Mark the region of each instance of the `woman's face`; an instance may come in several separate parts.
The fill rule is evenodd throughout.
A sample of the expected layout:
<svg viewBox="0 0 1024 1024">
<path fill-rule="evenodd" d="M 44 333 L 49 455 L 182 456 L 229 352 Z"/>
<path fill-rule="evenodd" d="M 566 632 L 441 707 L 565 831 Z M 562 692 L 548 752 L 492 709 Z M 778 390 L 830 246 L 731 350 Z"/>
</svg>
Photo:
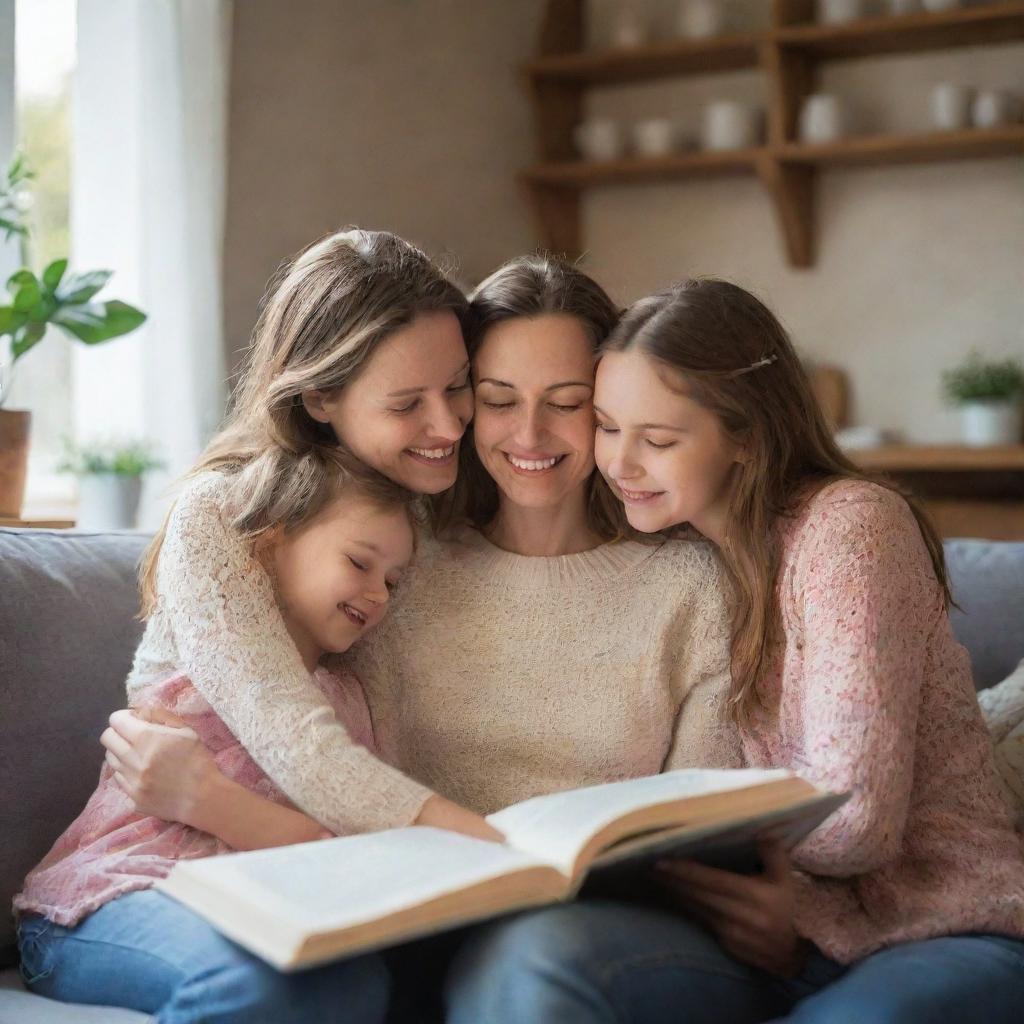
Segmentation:
<svg viewBox="0 0 1024 1024">
<path fill-rule="evenodd" d="M 599 469 L 623 503 L 629 523 L 641 532 L 655 532 L 682 523 L 689 523 L 719 544 L 723 535 L 731 474 L 742 457 L 742 449 L 726 436 L 717 416 L 697 402 L 673 389 L 686 383 L 680 378 L 671 389 L 664 379 L 673 372 L 636 349 L 604 354 L 597 369 L 595 404 L 597 423 L 595 457 Z"/>
<path fill-rule="evenodd" d="M 421 314 L 381 343 L 353 382 L 335 392 L 310 391 L 303 394 L 304 407 L 318 421 L 331 424 L 337 437 L 363 462 L 416 493 L 438 493 L 452 486 L 456 480 L 459 442 L 474 412 L 467 355 L 459 321 L 453 313 L 445 311 Z"/>
<path fill-rule="evenodd" d="M 594 361 L 592 345 L 580 320 L 568 315 L 547 314 L 531 318 L 521 317 L 499 322 L 488 330 L 474 359 L 473 376 L 475 387 L 475 444 L 480 460 L 497 485 L 503 500 L 527 508 L 553 508 L 561 505 L 567 497 L 585 484 L 593 469 L 593 401 Z"/>
</svg>

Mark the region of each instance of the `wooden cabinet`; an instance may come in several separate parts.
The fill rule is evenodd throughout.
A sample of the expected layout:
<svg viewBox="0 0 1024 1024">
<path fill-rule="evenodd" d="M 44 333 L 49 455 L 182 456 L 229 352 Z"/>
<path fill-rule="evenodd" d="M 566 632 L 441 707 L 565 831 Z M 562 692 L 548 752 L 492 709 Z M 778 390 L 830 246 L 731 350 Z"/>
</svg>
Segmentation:
<svg viewBox="0 0 1024 1024">
<path fill-rule="evenodd" d="M 913 135 L 854 136 L 818 146 L 797 142 L 796 122 L 803 99 L 817 88 L 820 67 L 824 62 L 1024 40 L 1024 0 L 1002 0 L 945 12 L 873 17 L 838 25 L 815 24 L 813 0 L 773 0 L 770 25 L 766 30 L 699 41 L 678 40 L 618 51 L 584 52 L 584 0 L 549 0 L 541 33 L 541 55 L 523 70 L 535 113 L 538 163 L 522 172 L 544 246 L 574 258 L 584 249 L 579 215 L 580 191 L 595 186 L 633 184 L 714 175 L 755 175 L 773 204 L 788 261 L 799 268 L 813 265 L 815 252 L 815 185 L 819 170 L 828 166 L 895 164 L 1024 155 L 1024 125 Z M 602 163 L 578 160 L 572 141 L 572 129 L 582 118 L 585 90 L 651 79 L 734 71 L 759 68 L 767 80 L 768 133 L 765 144 L 749 150 L 726 152 L 688 152 L 652 159 L 635 157 Z"/>
</svg>

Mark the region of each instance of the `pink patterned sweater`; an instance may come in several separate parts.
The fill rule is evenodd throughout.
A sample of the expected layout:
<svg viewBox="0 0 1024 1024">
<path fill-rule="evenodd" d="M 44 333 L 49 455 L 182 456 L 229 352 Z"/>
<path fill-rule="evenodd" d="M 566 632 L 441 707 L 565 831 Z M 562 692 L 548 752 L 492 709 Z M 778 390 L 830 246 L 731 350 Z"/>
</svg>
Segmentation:
<svg viewBox="0 0 1024 1024">
<path fill-rule="evenodd" d="M 16 912 L 41 914 L 60 925 L 70 927 L 111 900 L 126 893 L 148 888 L 169 873 L 176 861 L 232 852 L 230 847 L 212 835 L 178 823 L 136 813 L 131 802 L 117 784 L 109 767 L 104 763 L 98 786 L 81 814 L 58 839 L 41 863 L 28 875 L 22 892 L 14 898 Z M 224 776 L 281 805 L 292 806 L 282 792 L 272 783 L 184 675 L 178 674 L 140 690 L 133 702 L 136 707 L 157 706 L 183 719 L 210 751 Z M 312 677 L 351 739 L 372 752 L 376 751 L 370 717 L 359 680 L 348 674 L 335 674 L 320 667 Z"/>
<path fill-rule="evenodd" d="M 793 851 L 798 869 L 797 928 L 830 957 L 847 964 L 885 945 L 953 933 L 984 932 L 1024 937 L 1024 852 L 998 791 L 991 742 L 974 694 L 967 652 L 955 641 L 925 545 L 908 506 L 894 493 L 875 485 L 848 480 L 832 483 L 808 499 L 799 515 L 784 524 L 779 590 L 784 639 L 773 669 L 761 683 L 766 705 L 777 712 L 758 711 L 742 737 L 747 760 L 753 766 L 788 767 L 823 788 L 854 793 L 850 801 Z"/>
</svg>

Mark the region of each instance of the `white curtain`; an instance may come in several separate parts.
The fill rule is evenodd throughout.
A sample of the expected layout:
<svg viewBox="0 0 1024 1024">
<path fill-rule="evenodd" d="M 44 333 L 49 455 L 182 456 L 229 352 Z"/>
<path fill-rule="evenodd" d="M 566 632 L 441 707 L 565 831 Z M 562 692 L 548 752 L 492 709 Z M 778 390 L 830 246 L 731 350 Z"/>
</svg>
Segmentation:
<svg viewBox="0 0 1024 1024">
<path fill-rule="evenodd" d="M 226 394 L 221 292 L 231 12 L 231 0 L 78 0 L 78 64 L 75 86 L 72 201 L 73 267 L 115 270 L 108 295 L 139 305 L 150 317 L 140 331 L 93 349 L 76 348 L 74 375 L 75 431 L 80 439 L 117 436 L 143 438 L 156 444 L 168 467 L 149 478 L 139 525 L 150 528 L 159 522 L 165 508 L 165 484 L 190 466 L 223 417 Z"/>
</svg>

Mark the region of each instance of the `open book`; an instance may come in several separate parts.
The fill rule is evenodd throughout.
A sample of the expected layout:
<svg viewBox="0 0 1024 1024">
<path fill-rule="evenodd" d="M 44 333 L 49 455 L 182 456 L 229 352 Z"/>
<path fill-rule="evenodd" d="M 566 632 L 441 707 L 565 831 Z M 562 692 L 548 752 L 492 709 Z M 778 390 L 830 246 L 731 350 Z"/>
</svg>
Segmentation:
<svg viewBox="0 0 1024 1024">
<path fill-rule="evenodd" d="M 281 970 L 294 970 L 530 907 L 572 899 L 591 872 L 637 869 L 660 856 L 688 856 L 727 866 L 751 862 L 757 836 L 772 835 L 791 847 L 843 802 L 846 796 L 824 793 L 785 770 L 682 770 L 532 798 L 490 815 L 487 820 L 507 838 L 503 845 L 432 828 L 412 827 L 178 863 L 158 888 L 191 908 L 232 939 Z"/>
</svg>

